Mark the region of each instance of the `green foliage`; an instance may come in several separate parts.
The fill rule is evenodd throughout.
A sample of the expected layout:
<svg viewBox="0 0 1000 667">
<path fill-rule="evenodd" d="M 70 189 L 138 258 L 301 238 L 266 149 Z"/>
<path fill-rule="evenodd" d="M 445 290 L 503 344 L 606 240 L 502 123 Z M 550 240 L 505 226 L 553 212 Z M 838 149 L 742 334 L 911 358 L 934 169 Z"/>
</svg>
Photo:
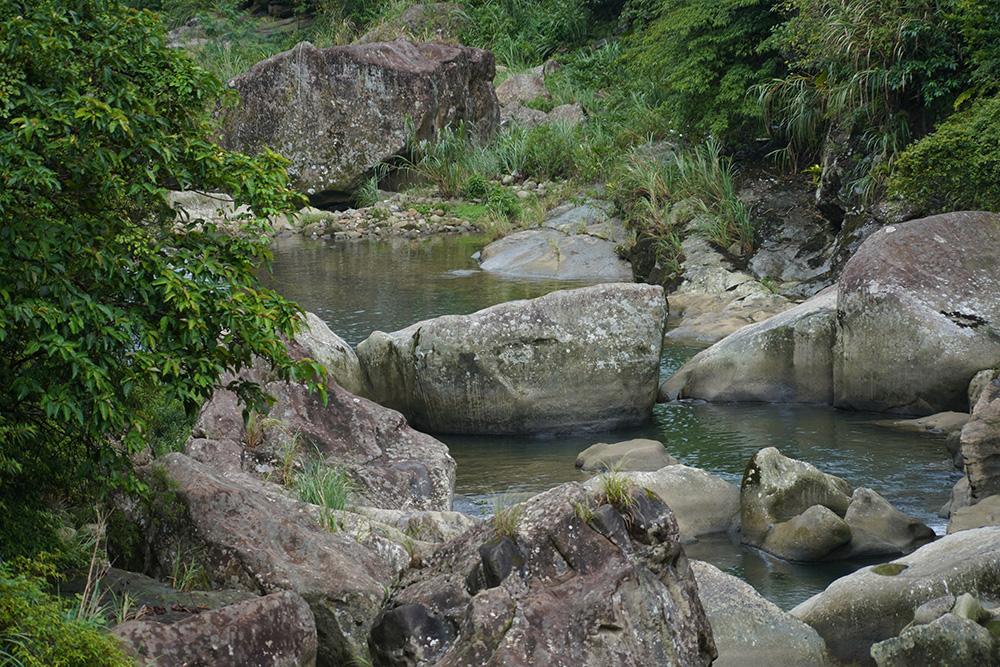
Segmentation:
<svg viewBox="0 0 1000 667">
<path fill-rule="evenodd" d="M 952 116 L 929 135 L 907 148 L 898 159 L 895 170 L 888 183 L 889 193 L 902 196 L 930 209 L 941 210 L 986 210 L 1000 212 L 1000 96 L 976 101 L 970 108 Z"/>
<path fill-rule="evenodd" d="M 632 73 L 656 87 L 658 96 L 678 132 L 727 137 L 745 134 L 758 114 L 755 103 L 745 95 L 748 88 L 783 74 L 783 62 L 779 51 L 768 42 L 772 32 L 779 23 L 778 0 L 634 0 L 630 10 L 640 24 L 630 41 L 630 60 Z"/>
<path fill-rule="evenodd" d="M 626 514 L 634 508 L 636 501 L 632 494 L 635 485 L 628 476 L 617 470 L 611 470 L 599 476 L 601 492 L 601 502 L 614 506 L 621 514 Z"/>
<path fill-rule="evenodd" d="M 165 45 L 163 28 L 152 14 L 127 10 L 111 0 L 13 0 L 0 6 L 0 77 L 10 91 L 0 112 L 0 207 L 6 222 L 0 230 L 0 432 L 4 485 L 28 479 L 36 488 L 78 477 L 108 485 L 131 482 L 125 455 L 141 448 L 145 427 L 140 388 L 150 387 L 193 411 L 213 390 L 225 371 L 239 371 L 257 358 L 272 362 L 278 377 L 307 379 L 322 369 L 314 362 L 292 363 L 280 339 L 298 328 L 300 309 L 259 284 L 254 270 L 269 260 L 264 216 L 293 211 L 303 200 L 287 188 L 283 159 L 268 150 L 254 158 L 224 151 L 207 139 L 214 132 L 206 109 L 224 94 L 220 82 Z M 244 220 L 239 234 L 222 234 L 208 223 L 175 229 L 175 213 L 165 200 L 166 188 L 227 192 L 257 213 Z M 264 405 L 267 397 L 255 383 L 233 380 L 228 385 L 253 406 Z"/>
<path fill-rule="evenodd" d="M 497 536 L 502 537 L 515 538 L 517 524 L 524 506 L 516 501 L 516 494 L 509 492 L 491 494 L 490 499 L 492 510 L 492 523 Z"/>
<path fill-rule="evenodd" d="M 466 180 L 462 192 L 465 197 L 469 199 L 482 198 L 487 195 L 487 184 L 488 182 L 484 176 L 480 174 L 471 174 Z"/>
<path fill-rule="evenodd" d="M 39 570 L 35 563 L 22 561 L 21 568 L 16 569 L 6 562 L 0 561 L 0 664 L 27 667 L 122 667 L 134 664 L 124 653 L 117 639 L 109 635 L 95 622 L 77 615 L 78 602 L 62 600 L 51 594 L 45 576 L 31 572 Z M 42 571 L 52 572 L 43 566 Z"/>
<path fill-rule="evenodd" d="M 347 466 L 329 465 L 321 459 L 314 459 L 306 464 L 302 472 L 295 475 L 293 483 L 301 501 L 317 505 L 321 508 L 320 521 L 321 525 L 332 532 L 339 530 L 339 525 L 330 510 L 342 511 L 348 508 L 351 497 L 356 491 L 356 486 L 350 477 Z"/>
<path fill-rule="evenodd" d="M 524 175 L 544 179 L 567 178 L 573 176 L 576 170 L 577 130 L 572 126 L 556 123 L 536 125 L 529 129 L 526 134 L 524 159 L 520 169 Z"/>
<path fill-rule="evenodd" d="M 463 43 L 492 50 L 501 64 L 519 69 L 525 65 L 538 64 L 562 47 L 582 44 L 599 26 L 592 20 L 590 10 L 584 0 L 467 0 L 462 4 L 470 20 L 461 36 Z"/>
</svg>

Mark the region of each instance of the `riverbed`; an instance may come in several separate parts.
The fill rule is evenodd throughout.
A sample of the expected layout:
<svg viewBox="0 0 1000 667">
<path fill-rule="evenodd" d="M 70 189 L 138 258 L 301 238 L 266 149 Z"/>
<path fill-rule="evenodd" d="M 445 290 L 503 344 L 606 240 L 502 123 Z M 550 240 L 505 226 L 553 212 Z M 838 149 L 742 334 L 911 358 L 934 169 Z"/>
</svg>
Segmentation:
<svg viewBox="0 0 1000 667">
<path fill-rule="evenodd" d="M 587 479 L 573 465 L 578 452 L 596 442 L 612 442 L 637 437 L 657 438 L 681 463 L 704 469 L 738 486 L 747 461 L 759 449 L 772 445 L 788 456 L 804 460 L 857 486 L 871 487 L 901 510 L 916 517 L 943 535 L 945 522 L 936 515 L 960 475 L 950 467 L 942 436 L 900 431 L 875 424 L 879 415 L 838 411 L 827 407 L 748 404 L 671 403 L 656 406 L 651 424 L 633 431 L 560 438 L 522 438 L 439 435 L 457 462 L 456 509 L 480 516 L 490 512 L 490 499 L 497 494 L 531 494 L 567 481 Z M 273 274 L 265 283 L 319 316 L 339 335 L 355 347 L 374 330 L 394 331 L 421 320 L 446 314 L 466 314 L 500 302 L 536 297 L 554 290 L 583 286 L 588 282 L 506 278 L 480 271 L 472 256 L 487 240 L 474 236 L 438 236 L 424 239 L 338 242 L 294 236 L 275 239 Z M 831 580 L 868 563 L 856 562 L 816 565 L 790 564 L 734 543 L 724 536 L 686 545 L 687 553 L 746 580 L 766 597 L 786 610 L 825 588 Z M 661 363 L 661 376 L 667 377 L 701 348 L 667 344 Z"/>
</svg>

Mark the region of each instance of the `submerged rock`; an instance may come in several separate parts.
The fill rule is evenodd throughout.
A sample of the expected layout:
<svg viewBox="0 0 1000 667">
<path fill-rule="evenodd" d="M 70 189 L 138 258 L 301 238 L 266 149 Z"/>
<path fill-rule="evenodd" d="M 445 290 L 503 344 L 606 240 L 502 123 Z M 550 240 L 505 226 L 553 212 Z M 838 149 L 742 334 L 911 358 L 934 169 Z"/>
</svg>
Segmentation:
<svg viewBox="0 0 1000 667">
<path fill-rule="evenodd" d="M 883 228 L 868 238 L 845 267 L 839 282 L 837 341 L 834 365 L 834 401 L 838 408 L 920 415 L 949 410 L 968 411 L 967 392 L 972 376 L 1000 359 L 1000 275 L 995 268 L 1000 264 L 1000 215 L 981 212 L 948 213 Z"/>
<path fill-rule="evenodd" d="M 356 348 L 373 398 L 383 405 L 402 411 L 415 427 L 435 432 L 527 434 L 610 430 L 633 427 L 649 421 L 655 401 L 666 306 L 659 286 L 617 283 L 555 292 L 532 300 L 503 303 L 466 316 L 452 315 L 421 322 L 394 333 L 375 332 Z"/>
<path fill-rule="evenodd" d="M 914 618 L 914 611 L 923 603 L 946 594 L 972 593 L 980 597 L 995 599 L 1000 597 L 1000 528 L 979 528 L 949 535 L 891 563 L 867 567 L 833 582 L 826 590 L 794 608 L 791 613 L 817 630 L 835 657 L 844 662 L 865 665 L 874 664 L 870 651 L 872 644 L 897 636 Z"/>
<path fill-rule="evenodd" d="M 498 534 L 495 523 L 484 523 L 443 547 L 425 569 L 408 573 L 372 631 L 371 642 L 374 665 L 432 665 L 461 667 L 468 665 L 582 665 L 616 667 L 659 665 L 709 665 L 716 652 L 691 570 L 678 540 L 677 526 L 669 509 L 645 494 L 633 494 L 632 507 L 624 515 L 575 484 L 566 484 L 532 498 L 511 511 L 514 519 Z"/>
<path fill-rule="evenodd" d="M 405 41 L 319 48 L 305 42 L 259 63 L 228 83 L 240 96 L 240 106 L 224 113 L 220 143 L 228 148 L 253 155 L 268 147 L 291 161 L 288 170 L 293 188 L 309 195 L 316 205 L 345 200 L 374 166 L 403 153 L 409 141 L 432 139 L 436 132 L 464 120 L 476 136 L 488 137 L 499 121 L 499 107 L 492 83 L 495 68 L 493 55 L 487 51 L 432 42 L 417 44 Z"/>
</svg>

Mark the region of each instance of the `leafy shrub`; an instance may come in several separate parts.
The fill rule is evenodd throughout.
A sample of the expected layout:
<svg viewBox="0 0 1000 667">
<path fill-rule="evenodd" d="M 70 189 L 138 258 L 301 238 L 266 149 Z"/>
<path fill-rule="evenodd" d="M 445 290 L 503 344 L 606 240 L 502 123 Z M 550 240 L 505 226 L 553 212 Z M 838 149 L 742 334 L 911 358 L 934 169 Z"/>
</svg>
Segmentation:
<svg viewBox="0 0 1000 667">
<path fill-rule="evenodd" d="M 486 200 L 487 211 L 492 214 L 508 221 L 516 219 L 520 216 L 521 212 L 519 202 L 515 193 L 511 190 L 500 185 L 490 183 L 487 187 Z"/>
<path fill-rule="evenodd" d="M 479 174 L 471 174 L 466 180 L 463 190 L 463 195 L 469 199 L 482 198 L 486 196 L 488 183 L 485 177 Z"/>
<path fill-rule="evenodd" d="M 51 594 L 45 577 L 29 571 L 39 569 L 53 573 L 49 567 L 37 567 L 37 562 L 20 561 L 23 567 L 16 569 L 8 563 L 0 561 L 0 664 L 24 667 L 121 667 L 135 664 L 124 653 L 117 639 L 107 634 L 94 620 L 78 617 L 79 602 L 63 600 Z"/>
<path fill-rule="evenodd" d="M 543 179 L 566 178 L 573 176 L 575 172 L 576 157 L 575 153 L 576 133 L 573 127 L 556 123 L 536 126 L 527 131 L 525 139 L 525 152 L 522 172 L 526 175 Z"/>
<path fill-rule="evenodd" d="M 1000 96 L 978 101 L 970 108 L 951 117 L 930 134 L 906 149 L 898 159 L 895 170 L 888 183 L 890 193 L 902 196 L 931 209 L 1000 211 Z"/>
</svg>

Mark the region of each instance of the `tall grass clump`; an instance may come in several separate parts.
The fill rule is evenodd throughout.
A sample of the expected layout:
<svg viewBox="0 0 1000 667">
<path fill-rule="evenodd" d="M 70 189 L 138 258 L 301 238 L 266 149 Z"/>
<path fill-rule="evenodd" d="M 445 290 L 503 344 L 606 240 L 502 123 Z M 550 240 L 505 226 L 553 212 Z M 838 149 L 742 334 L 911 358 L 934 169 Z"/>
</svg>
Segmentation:
<svg viewBox="0 0 1000 667">
<path fill-rule="evenodd" d="M 346 466 L 331 465 L 318 458 L 307 463 L 302 472 L 295 475 L 294 485 L 300 500 L 321 507 L 319 521 L 324 528 L 333 532 L 339 530 L 339 526 L 332 512 L 347 510 L 352 496 L 356 491 L 356 486 L 350 477 Z"/>
</svg>

